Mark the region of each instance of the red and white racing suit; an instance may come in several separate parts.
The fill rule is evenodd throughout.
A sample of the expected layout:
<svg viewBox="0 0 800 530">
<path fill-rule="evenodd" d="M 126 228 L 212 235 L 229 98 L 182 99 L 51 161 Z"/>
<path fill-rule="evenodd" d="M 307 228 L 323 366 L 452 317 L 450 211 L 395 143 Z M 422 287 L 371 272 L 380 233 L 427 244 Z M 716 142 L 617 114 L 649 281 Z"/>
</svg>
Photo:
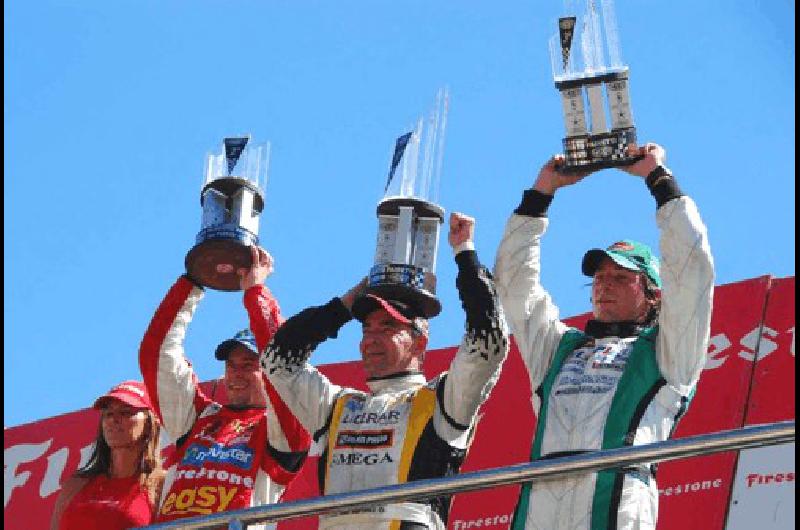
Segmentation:
<svg viewBox="0 0 800 530">
<path fill-rule="evenodd" d="M 685 411 L 704 366 L 709 341 L 714 279 L 713 263 L 706 230 L 693 200 L 682 195 L 673 181 L 651 190 L 658 203 L 656 219 L 660 234 L 662 294 L 658 321 L 655 327 L 640 329 L 620 323 L 597 324 L 586 332 L 570 328 L 559 319 L 559 312 L 540 282 L 540 240 L 547 227 L 546 209 L 552 197 L 530 189 L 508 223 L 498 251 L 495 270 L 498 291 L 531 381 L 533 408 L 539 422 L 531 456 L 533 460 L 561 454 L 652 443 L 668 439 Z M 620 472 L 606 471 L 537 482 L 523 487 L 512 528 L 546 530 L 655 529 L 658 507 L 658 494 L 653 467 L 643 465 Z"/>
<path fill-rule="evenodd" d="M 307 455 L 310 438 L 285 405 L 269 382 L 264 378 L 269 401 L 267 407 L 234 408 L 214 402 L 200 390 L 196 376 L 184 354 L 183 346 L 186 329 L 204 291 L 182 276 L 171 288 L 157 310 L 142 341 L 140 349 L 140 367 L 156 413 L 169 436 L 176 442 L 176 453 L 169 468 L 157 517 L 160 522 L 277 502 L 288 484 L 293 478 Z M 261 285 L 249 288 L 243 296 L 250 318 L 250 326 L 260 350 L 268 343 L 281 321 L 278 305 L 267 288 Z"/>
</svg>

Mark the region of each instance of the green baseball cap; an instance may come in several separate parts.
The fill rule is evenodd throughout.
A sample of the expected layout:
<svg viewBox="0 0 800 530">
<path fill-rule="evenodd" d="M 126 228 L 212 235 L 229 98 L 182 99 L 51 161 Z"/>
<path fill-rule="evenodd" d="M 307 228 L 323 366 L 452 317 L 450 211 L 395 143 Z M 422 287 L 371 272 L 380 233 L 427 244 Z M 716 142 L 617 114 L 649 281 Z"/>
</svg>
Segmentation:
<svg viewBox="0 0 800 530">
<path fill-rule="evenodd" d="M 582 262 L 582 272 L 587 276 L 593 276 L 603 258 L 608 257 L 621 267 L 631 270 L 643 272 L 654 282 L 657 287 L 661 289 L 661 281 L 659 271 L 659 262 L 647 245 L 631 240 L 623 240 L 614 243 L 605 249 L 591 249 L 584 256 Z"/>
</svg>

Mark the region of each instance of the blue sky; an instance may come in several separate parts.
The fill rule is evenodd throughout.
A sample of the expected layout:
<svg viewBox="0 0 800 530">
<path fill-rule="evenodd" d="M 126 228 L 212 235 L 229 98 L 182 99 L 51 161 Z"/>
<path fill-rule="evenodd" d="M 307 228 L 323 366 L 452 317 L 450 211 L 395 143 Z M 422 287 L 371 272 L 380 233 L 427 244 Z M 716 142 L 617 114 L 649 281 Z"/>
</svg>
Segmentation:
<svg viewBox="0 0 800 530">
<path fill-rule="evenodd" d="M 563 130 L 560 101 L 551 76 L 547 40 L 555 30 L 560 1 L 365 1 L 37 1 L 8 0 L 4 4 L 4 426 L 13 426 L 85 407 L 119 380 L 139 377 L 136 351 L 142 335 L 164 293 L 178 275 L 200 225 L 199 193 L 205 155 L 218 147 L 223 136 L 247 133 L 272 143 L 272 161 L 260 231 L 262 244 L 276 257 L 276 272 L 268 281 L 286 316 L 347 291 L 372 265 L 377 225 L 375 214 L 395 138 L 431 109 L 438 87 L 449 86 L 450 107 L 439 198 L 441 206 L 477 217 L 477 247 L 482 261 L 490 266 L 506 220 L 545 159 L 559 150 Z M 674 1 L 616 0 L 622 55 L 630 69 L 631 102 L 640 139 L 661 142 L 682 188 L 696 200 L 708 226 L 719 284 L 767 274 L 790 276 L 795 274 L 795 49 L 794 2 L 745 0 Z M 626 237 L 657 243 L 653 202 L 642 183 L 622 172 L 607 169 L 558 194 L 550 210 L 551 227 L 543 244 L 543 281 L 567 317 L 589 309 L 589 290 L 578 266 L 584 250 Z M 223 368 L 212 356 L 216 344 L 247 324 L 240 294 L 208 291 L 188 332 L 187 352 L 202 381 L 220 376 Z M 463 316 L 454 286 L 455 266 L 443 236 L 436 270 L 443 313 L 432 321 L 432 347 L 455 346 L 463 331 Z M 311 356 L 315 364 L 357 359 L 358 325 L 351 324 Z"/>
</svg>

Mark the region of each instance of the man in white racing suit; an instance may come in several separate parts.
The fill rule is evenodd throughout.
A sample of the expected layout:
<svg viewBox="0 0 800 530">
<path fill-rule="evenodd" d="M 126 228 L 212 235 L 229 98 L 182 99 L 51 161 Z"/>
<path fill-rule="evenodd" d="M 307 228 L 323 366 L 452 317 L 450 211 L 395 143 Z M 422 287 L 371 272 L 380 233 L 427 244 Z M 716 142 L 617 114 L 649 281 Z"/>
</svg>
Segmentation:
<svg viewBox="0 0 800 530">
<path fill-rule="evenodd" d="M 630 240 L 618 241 L 605 249 L 592 249 L 583 257 L 582 272 L 592 278 L 593 317 L 582 331 L 560 322 L 558 310 L 540 283 L 540 240 L 548 225 L 546 211 L 557 189 L 581 181 L 587 174 L 566 174 L 558 171 L 565 158 L 558 154 L 543 166 L 534 185 L 509 220 L 497 255 L 495 270 L 500 298 L 530 377 L 534 412 L 538 419 L 531 455 L 531 460 L 667 440 L 687 407 L 704 365 L 709 340 L 714 278 L 713 263 L 705 227 L 694 202 L 682 193 L 665 164 L 665 150 L 660 145 L 630 146 L 630 152 L 643 158 L 622 170 L 643 178 L 657 205 L 656 221 L 660 232 L 661 265 L 646 246 Z M 653 529 L 657 523 L 658 499 L 654 466 L 641 465 L 621 470 L 610 470 L 526 484 L 521 490 L 512 529 Z"/>
<path fill-rule="evenodd" d="M 285 321 L 262 356 L 262 366 L 280 396 L 322 449 L 319 468 L 320 491 L 329 495 L 457 473 L 474 435 L 478 410 L 495 385 L 508 350 L 507 333 L 491 275 L 479 262 L 473 245 L 474 219 L 454 213 L 451 217 L 449 239 L 458 265 L 457 287 L 466 315 L 466 334 L 447 372 L 427 381 L 421 371 L 428 338 L 428 322 L 410 299 L 387 299 L 363 292 L 364 280 L 345 295 L 322 306 L 309 308 Z M 445 529 L 451 500 L 449 496 L 418 502 L 396 503 L 344 514 L 320 517 L 320 529 Z M 362 323 L 363 335 L 359 346 L 363 367 L 368 376 L 369 393 L 333 384 L 306 361 L 312 350 L 326 338 L 333 337 L 353 316 Z"/>
</svg>

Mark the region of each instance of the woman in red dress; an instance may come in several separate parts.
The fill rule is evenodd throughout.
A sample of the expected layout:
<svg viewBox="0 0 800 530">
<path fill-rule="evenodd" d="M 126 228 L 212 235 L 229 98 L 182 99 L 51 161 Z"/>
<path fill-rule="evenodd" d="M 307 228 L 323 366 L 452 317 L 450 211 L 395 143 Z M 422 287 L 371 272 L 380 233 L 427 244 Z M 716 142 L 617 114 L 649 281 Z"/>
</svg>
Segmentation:
<svg viewBox="0 0 800 530">
<path fill-rule="evenodd" d="M 94 403 L 94 408 L 100 410 L 100 424 L 94 450 L 86 465 L 65 482 L 57 499 L 50 526 L 50 530 L 118 530 L 150 524 L 155 514 L 165 474 L 161 465 L 158 445 L 160 428 L 143 384 L 135 381 L 126 381 L 116 386 Z"/>
</svg>

